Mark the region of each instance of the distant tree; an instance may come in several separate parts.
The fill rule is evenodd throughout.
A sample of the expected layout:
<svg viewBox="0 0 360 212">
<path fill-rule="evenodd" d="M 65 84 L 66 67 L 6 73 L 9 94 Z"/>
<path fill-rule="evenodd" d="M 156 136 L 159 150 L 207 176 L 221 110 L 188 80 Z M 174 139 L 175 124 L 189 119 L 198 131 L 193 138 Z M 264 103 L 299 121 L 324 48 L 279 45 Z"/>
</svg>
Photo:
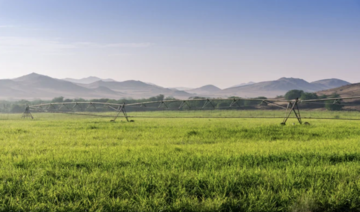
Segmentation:
<svg viewBox="0 0 360 212">
<path fill-rule="evenodd" d="M 244 105 L 247 106 L 257 106 L 262 103 L 261 99 L 265 99 L 264 100 L 268 98 L 265 97 L 260 97 L 262 96 L 255 98 L 251 100 L 252 99 L 244 100 Z M 259 99 L 261 100 L 258 100 Z"/>
<path fill-rule="evenodd" d="M 26 100 L 21 100 L 17 102 L 18 104 L 23 105 L 29 105 L 32 103 L 30 101 Z"/>
<path fill-rule="evenodd" d="M 191 100 L 194 99 L 202 99 L 206 100 L 208 98 L 205 97 L 195 96 L 193 97 L 192 97 L 187 98 Z"/>
<path fill-rule="evenodd" d="M 230 105 L 226 102 L 220 102 L 216 104 L 218 105 L 214 106 L 218 109 L 224 108 L 228 108 L 229 106 Z"/>
<path fill-rule="evenodd" d="M 234 96 L 231 96 L 227 98 L 231 99 L 240 99 L 240 97 Z"/>
<path fill-rule="evenodd" d="M 45 103 L 47 102 L 39 99 L 35 99 L 37 100 L 33 100 L 31 103 L 32 105 L 43 104 L 41 103 Z"/>
<path fill-rule="evenodd" d="M 90 102 L 99 102 L 104 103 L 109 101 L 109 99 L 105 98 L 101 99 L 91 99 Z"/>
<path fill-rule="evenodd" d="M 312 100 L 317 99 L 319 98 L 316 93 L 311 93 L 305 92 L 301 95 L 300 99 L 303 100 Z M 305 107 L 316 108 L 320 108 L 324 107 L 324 102 L 318 102 L 315 104 L 313 104 L 309 102 L 302 102 L 301 106 Z"/>
<path fill-rule="evenodd" d="M 61 97 L 57 97 L 53 98 L 51 102 L 54 103 L 60 103 L 64 101 L 64 97 L 60 96 Z"/>
<path fill-rule="evenodd" d="M 163 101 L 165 97 L 163 94 L 161 94 L 156 97 L 157 99 L 157 101 Z"/>
<path fill-rule="evenodd" d="M 341 109 L 345 106 L 343 105 L 342 105 L 333 100 L 329 100 L 325 102 L 325 108 L 328 110 L 334 111 L 343 110 Z M 328 98 L 338 98 L 341 96 L 338 94 L 334 93 L 330 95 L 329 94 Z"/>
<path fill-rule="evenodd" d="M 81 98 L 76 98 L 75 97 L 74 102 L 87 102 L 85 99 Z"/>
<path fill-rule="evenodd" d="M 115 104 L 119 102 L 116 100 L 112 100 L 110 99 L 106 102 L 109 103 L 114 103 Z"/>
<path fill-rule="evenodd" d="M 306 92 L 302 93 L 300 97 L 302 101 L 303 100 L 318 99 L 318 97 L 316 93 L 309 93 Z"/>
<path fill-rule="evenodd" d="M 66 99 L 62 102 L 72 102 L 74 101 L 70 99 Z"/>
<path fill-rule="evenodd" d="M 301 90 L 291 90 L 287 92 L 284 97 L 285 97 L 286 100 L 290 100 L 294 99 L 302 97 L 300 96 L 305 92 Z"/>
<path fill-rule="evenodd" d="M 164 96 L 165 95 L 161 94 L 159 95 L 158 95 L 154 97 L 149 98 L 150 101 L 160 101 L 164 100 Z"/>
<path fill-rule="evenodd" d="M 25 108 L 26 107 L 22 107 L 17 104 L 13 104 L 15 105 L 12 105 L 10 112 L 13 113 L 20 113 L 24 112 Z"/>
<path fill-rule="evenodd" d="M 169 96 L 164 99 L 166 100 L 175 100 L 177 99 L 172 96 Z"/>
<path fill-rule="evenodd" d="M 266 97 L 261 96 L 256 98 L 257 99 L 264 99 L 264 100 L 268 98 Z"/>
</svg>

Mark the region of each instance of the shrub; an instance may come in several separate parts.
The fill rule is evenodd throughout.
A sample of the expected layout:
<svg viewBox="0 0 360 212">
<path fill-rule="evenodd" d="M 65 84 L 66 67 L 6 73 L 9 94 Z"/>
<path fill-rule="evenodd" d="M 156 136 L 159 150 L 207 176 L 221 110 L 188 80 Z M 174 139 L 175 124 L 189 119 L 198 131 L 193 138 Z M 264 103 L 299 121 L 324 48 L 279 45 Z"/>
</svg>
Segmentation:
<svg viewBox="0 0 360 212">
<path fill-rule="evenodd" d="M 333 100 L 329 100 L 325 102 L 325 108 L 328 110 L 334 111 L 343 110 L 341 109 L 345 106 L 340 103 L 338 103 Z M 341 95 L 335 93 L 329 96 L 327 97 L 330 98 L 339 98 L 340 96 Z"/>
<path fill-rule="evenodd" d="M 288 91 L 285 95 L 285 98 L 286 100 L 290 100 L 298 98 L 302 97 L 300 96 L 305 92 L 301 90 L 292 90 Z"/>
</svg>

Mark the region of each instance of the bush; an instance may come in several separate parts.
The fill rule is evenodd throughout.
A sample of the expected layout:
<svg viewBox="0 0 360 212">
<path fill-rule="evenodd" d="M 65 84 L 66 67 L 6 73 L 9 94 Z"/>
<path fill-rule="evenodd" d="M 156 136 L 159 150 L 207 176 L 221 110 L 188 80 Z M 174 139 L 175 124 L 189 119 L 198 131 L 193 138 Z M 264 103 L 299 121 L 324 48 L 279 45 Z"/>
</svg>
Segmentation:
<svg viewBox="0 0 360 212">
<path fill-rule="evenodd" d="M 60 103 L 64 101 L 64 97 L 60 96 L 62 97 L 56 97 L 50 102 L 55 103 Z"/>
<path fill-rule="evenodd" d="M 309 93 L 306 92 L 302 93 L 302 94 L 300 98 L 302 99 L 300 100 L 303 100 L 318 99 L 318 97 L 316 93 Z"/>
<path fill-rule="evenodd" d="M 22 107 L 16 104 L 12 106 L 10 112 L 13 113 L 21 113 L 25 111 L 25 107 Z"/>
<path fill-rule="evenodd" d="M 343 110 L 341 109 L 345 106 L 338 103 L 337 103 L 333 100 L 329 100 L 325 102 L 325 107 L 327 110 L 334 111 Z M 338 98 L 341 96 L 337 94 L 335 93 L 327 97 L 330 98 Z"/>
<path fill-rule="evenodd" d="M 285 98 L 286 100 L 290 100 L 298 98 L 302 97 L 300 96 L 305 92 L 301 90 L 292 90 L 288 91 L 285 95 Z"/>
<path fill-rule="evenodd" d="M 261 99 L 265 100 L 268 98 L 264 97 L 258 97 L 253 99 L 256 99 L 256 100 L 245 100 L 244 103 L 245 106 L 257 106 L 262 103 L 262 100 L 258 100 L 257 99 Z"/>
</svg>

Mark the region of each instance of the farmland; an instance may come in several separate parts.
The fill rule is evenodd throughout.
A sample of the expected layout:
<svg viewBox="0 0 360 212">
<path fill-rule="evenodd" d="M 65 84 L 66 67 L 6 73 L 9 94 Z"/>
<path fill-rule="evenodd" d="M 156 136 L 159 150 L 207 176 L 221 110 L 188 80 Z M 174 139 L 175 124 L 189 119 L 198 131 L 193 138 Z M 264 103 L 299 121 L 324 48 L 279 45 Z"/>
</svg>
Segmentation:
<svg viewBox="0 0 360 212">
<path fill-rule="evenodd" d="M 129 123 L 121 121 L 121 116 L 117 122 L 109 122 L 109 118 L 68 115 L 64 114 L 34 114 L 35 120 L 19 120 L 20 114 L 11 115 L 0 114 L 0 159 L 1 163 L 0 176 L 0 211 L 178 211 L 346 211 L 360 209 L 360 121 L 332 120 L 311 120 L 311 125 L 292 125 L 293 119 L 285 126 L 280 125 L 281 119 L 260 119 L 241 118 L 223 119 L 215 117 L 234 116 L 235 111 L 210 112 L 215 118 L 184 118 L 202 114 L 149 112 L 137 116 L 175 116 L 179 118 L 134 118 L 135 122 Z M 360 118 L 360 114 L 356 112 L 333 113 L 333 112 L 313 112 L 312 116 L 344 118 Z M 257 116 L 277 117 L 277 112 L 270 112 L 263 114 L 252 112 Z M 248 112 L 238 116 L 249 116 Z"/>
</svg>

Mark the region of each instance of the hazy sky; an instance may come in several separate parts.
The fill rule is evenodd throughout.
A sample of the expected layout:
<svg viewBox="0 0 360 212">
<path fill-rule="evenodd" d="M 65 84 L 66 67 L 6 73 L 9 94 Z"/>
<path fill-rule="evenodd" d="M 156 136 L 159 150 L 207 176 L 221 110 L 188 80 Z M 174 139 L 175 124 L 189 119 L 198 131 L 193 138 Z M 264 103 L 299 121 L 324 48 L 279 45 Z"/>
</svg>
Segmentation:
<svg viewBox="0 0 360 212">
<path fill-rule="evenodd" d="M 339 78 L 353 82 L 360 82 L 360 0 L 177 0 L 0 0 L 0 78 L 13 78 L 33 72 L 59 78 L 97 76 L 103 78 L 111 78 L 121 81 L 132 79 L 149 82 L 168 87 L 184 86 L 195 87 L 207 84 L 213 84 L 223 88 L 245 82 L 271 80 L 283 77 L 295 77 L 311 81 L 326 78 Z"/>
</svg>

